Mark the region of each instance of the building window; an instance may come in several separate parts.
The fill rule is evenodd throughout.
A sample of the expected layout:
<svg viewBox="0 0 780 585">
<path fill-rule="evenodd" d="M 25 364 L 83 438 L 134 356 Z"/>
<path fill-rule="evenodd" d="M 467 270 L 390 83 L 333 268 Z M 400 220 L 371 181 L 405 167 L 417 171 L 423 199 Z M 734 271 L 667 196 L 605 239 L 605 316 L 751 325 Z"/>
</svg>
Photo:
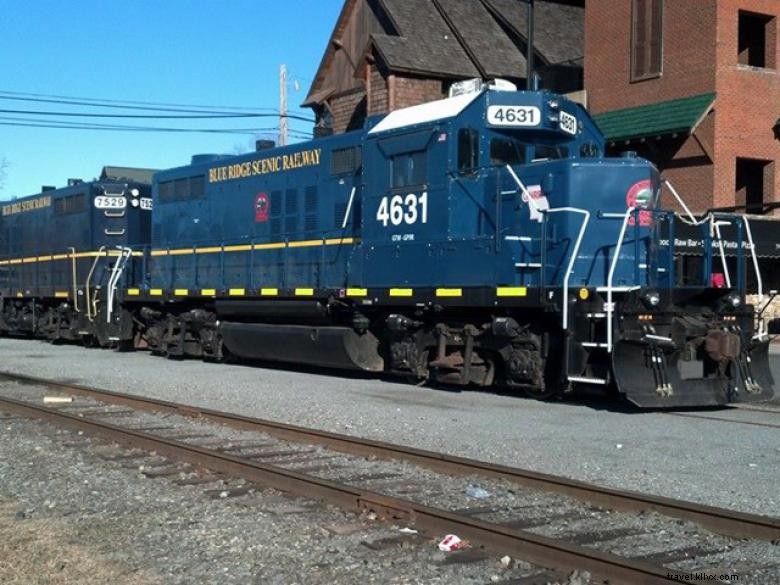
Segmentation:
<svg viewBox="0 0 780 585">
<path fill-rule="evenodd" d="M 764 212 L 765 197 L 772 193 L 774 182 L 774 162 L 770 161 L 744 158 L 738 158 L 736 162 L 736 177 L 735 202 L 738 207 L 744 206 L 746 213 L 760 214 Z"/>
<path fill-rule="evenodd" d="M 662 72 L 663 50 L 663 0 L 633 0 L 631 48 L 631 81 L 637 81 L 660 76 Z"/>
<path fill-rule="evenodd" d="M 777 30 L 775 17 L 743 11 L 739 11 L 738 24 L 738 64 L 754 67 L 775 69 L 775 64 Z"/>
</svg>

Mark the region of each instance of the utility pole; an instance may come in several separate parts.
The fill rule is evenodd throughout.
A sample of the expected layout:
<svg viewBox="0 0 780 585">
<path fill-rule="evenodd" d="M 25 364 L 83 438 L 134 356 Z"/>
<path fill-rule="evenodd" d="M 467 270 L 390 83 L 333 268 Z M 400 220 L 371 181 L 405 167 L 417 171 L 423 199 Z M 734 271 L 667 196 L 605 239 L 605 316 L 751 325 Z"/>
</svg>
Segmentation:
<svg viewBox="0 0 780 585">
<path fill-rule="evenodd" d="M 280 105 L 279 110 L 280 114 L 279 129 L 279 145 L 284 147 L 287 143 L 288 135 L 287 100 L 287 72 L 286 65 L 282 64 L 280 67 Z"/>
<path fill-rule="evenodd" d="M 538 89 L 534 78 L 535 73 L 534 68 L 535 67 L 534 60 L 534 0 L 527 0 L 527 78 L 526 89 L 530 90 L 534 90 Z"/>
</svg>

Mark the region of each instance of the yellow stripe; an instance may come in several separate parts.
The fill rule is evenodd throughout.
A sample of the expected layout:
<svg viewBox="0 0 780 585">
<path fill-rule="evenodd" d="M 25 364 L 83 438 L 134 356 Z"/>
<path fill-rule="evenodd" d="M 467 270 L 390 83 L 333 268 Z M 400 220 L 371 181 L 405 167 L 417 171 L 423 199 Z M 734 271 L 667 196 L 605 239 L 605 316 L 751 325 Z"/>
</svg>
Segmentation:
<svg viewBox="0 0 780 585">
<path fill-rule="evenodd" d="M 163 294 L 163 290 L 161 289 L 150 289 L 149 294 L 152 296 L 162 296 Z"/>
<path fill-rule="evenodd" d="M 346 295 L 352 297 L 363 297 L 367 296 L 368 291 L 364 288 L 347 288 Z"/>
<path fill-rule="evenodd" d="M 407 288 L 391 288 L 389 291 L 389 296 L 394 297 L 413 297 L 413 289 Z"/>
<path fill-rule="evenodd" d="M 304 240 L 300 241 L 289 242 L 288 246 L 291 248 L 306 247 L 321 246 L 324 242 L 321 240 Z"/>
<path fill-rule="evenodd" d="M 22 263 L 22 259 L 13 259 L 8 262 L 13 265 L 16 264 L 20 264 Z"/>
<path fill-rule="evenodd" d="M 178 249 L 174 250 L 169 250 L 167 255 L 174 256 L 189 255 L 193 253 L 193 249 Z"/>
<path fill-rule="evenodd" d="M 245 289 L 241 288 L 233 288 L 229 289 L 229 295 L 232 296 L 244 296 L 246 293 Z"/>
<path fill-rule="evenodd" d="M 260 292 L 262 296 L 278 296 L 279 292 L 277 288 L 262 288 Z"/>
<path fill-rule="evenodd" d="M 27 257 L 21 259 L 22 263 L 33 263 L 37 262 L 37 257 Z"/>
<path fill-rule="evenodd" d="M 216 247 L 209 247 L 197 248 L 195 251 L 196 254 L 203 254 L 218 253 L 222 251 L 222 248 L 218 246 L 214 246 Z"/>
<path fill-rule="evenodd" d="M 345 238 L 325 239 L 325 245 L 333 245 L 350 244 L 354 243 L 354 238 Z"/>
<path fill-rule="evenodd" d="M 127 289 L 127 295 L 130 296 L 139 296 L 140 294 L 140 289 L 137 288 Z"/>
<path fill-rule="evenodd" d="M 39 256 L 37 259 L 37 261 L 42 262 L 44 262 L 52 260 L 52 256 Z"/>
<path fill-rule="evenodd" d="M 55 298 L 67 298 L 69 297 L 69 293 L 64 291 L 56 291 L 55 294 Z"/>
<path fill-rule="evenodd" d="M 286 244 L 283 242 L 277 242 L 279 243 L 258 244 L 254 245 L 254 249 L 257 250 L 278 249 L 285 248 Z"/>
<path fill-rule="evenodd" d="M 151 252 L 151 256 L 153 257 L 164 256 L 168 254 L 168 250 L 152 250 Z"/>
<path fill-rule="evenodd" d="M 5 260 L 4 261 L 0 261 L 0 265 L 5 266 L 3 265 L 8 265 L 9 263 L 9 261 Z"/>
<path fill-rule="evenodd" d="M 233 252 L 252 251 L 252 245 L 234 245 L 232 246 L 225 246 L 224 249 L 225 252 Z"/>
<path fill-rule="evenodd" d="M 312 288 L 296 288 L 295 291 L 295 295 L 298 296 L 313 296 L 314 294 L 314 289 Z"/>
<path fill-rule="evenodd" d="M 525 297 L 527 294 L 527 287 L 499 287 L 495 290 L 498 297 Z"/>
<path fill-rule="evenodd" d="M 462 297 L 462 289 L 458 288 L 440 288 L 436 290 L 436 297 Z"/>
<path fill-rule="evenodd" d="M 204 296 L 215 296 L 216 294 L 216 289 L 202 289 L 201 291 L 201 295 Z"/>
<path fill-rule="evenodd" d="M 62 260 L 69 259 L 69 255 L 67 254 L 59 254 L 57 255 L 52 255 L 52 260 Z"/>
<path fill-rule="evenodd" d="M 188 289 L 175 289 L 174 294 L 176 296 L 188 296 L 189 292 Z"/>
</svg>

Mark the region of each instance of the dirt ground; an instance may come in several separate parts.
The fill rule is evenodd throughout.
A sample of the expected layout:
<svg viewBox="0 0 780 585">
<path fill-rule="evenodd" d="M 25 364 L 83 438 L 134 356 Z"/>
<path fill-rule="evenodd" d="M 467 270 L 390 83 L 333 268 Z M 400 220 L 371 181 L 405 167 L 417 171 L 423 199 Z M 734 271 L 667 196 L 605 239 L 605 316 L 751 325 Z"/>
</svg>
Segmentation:
<svg viewBox="0 0 780 585">
<path fill-rule="evenodd" d="M 0 583 L 7 585 L 77 585 L 90 584 L 153 585 L 161 582 L 153 576 L 130 572 L 127 568 L 105 558 L 99 551 L 77 544 L 70 529 L 65 523 L 28 518 L 15 502 L 0 497 Z"/>
</svg>

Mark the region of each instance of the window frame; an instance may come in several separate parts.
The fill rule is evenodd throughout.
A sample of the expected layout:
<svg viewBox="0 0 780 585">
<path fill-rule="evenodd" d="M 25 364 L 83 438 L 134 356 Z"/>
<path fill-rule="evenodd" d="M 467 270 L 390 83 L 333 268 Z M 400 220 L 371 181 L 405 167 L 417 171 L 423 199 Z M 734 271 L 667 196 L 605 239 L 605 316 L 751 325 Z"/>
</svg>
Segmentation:
<svg viewBox="0 0 780 585">
<path fill-rule="evenodd" d="M 629 45 L 629 75 L 631 83 L 639 82 L 663 77 L 664 63 L 664 19 L 665 13 L 663 0 L 632 0 L 631 7 L 631 12 Z M 658 49 L 658 59 L 657 70 L 653 69 L 653 56 L 652 52 L 654 31 L 657 35 Z M 642 31 L 639 26 L 639 13 L 642 6 L 649 14 L 649 19 Z M 642 48 L 645 52 L 641 70 L 639 68 L 639 33 L 646 34 Z M 654 10 L 655 5 L 659 8 L 657 17 Z M 644 3 L 651 3 L 648 11 Z M 656 33 L 654 29 L 655 24 L 659 25 Z"/>
</svg>

